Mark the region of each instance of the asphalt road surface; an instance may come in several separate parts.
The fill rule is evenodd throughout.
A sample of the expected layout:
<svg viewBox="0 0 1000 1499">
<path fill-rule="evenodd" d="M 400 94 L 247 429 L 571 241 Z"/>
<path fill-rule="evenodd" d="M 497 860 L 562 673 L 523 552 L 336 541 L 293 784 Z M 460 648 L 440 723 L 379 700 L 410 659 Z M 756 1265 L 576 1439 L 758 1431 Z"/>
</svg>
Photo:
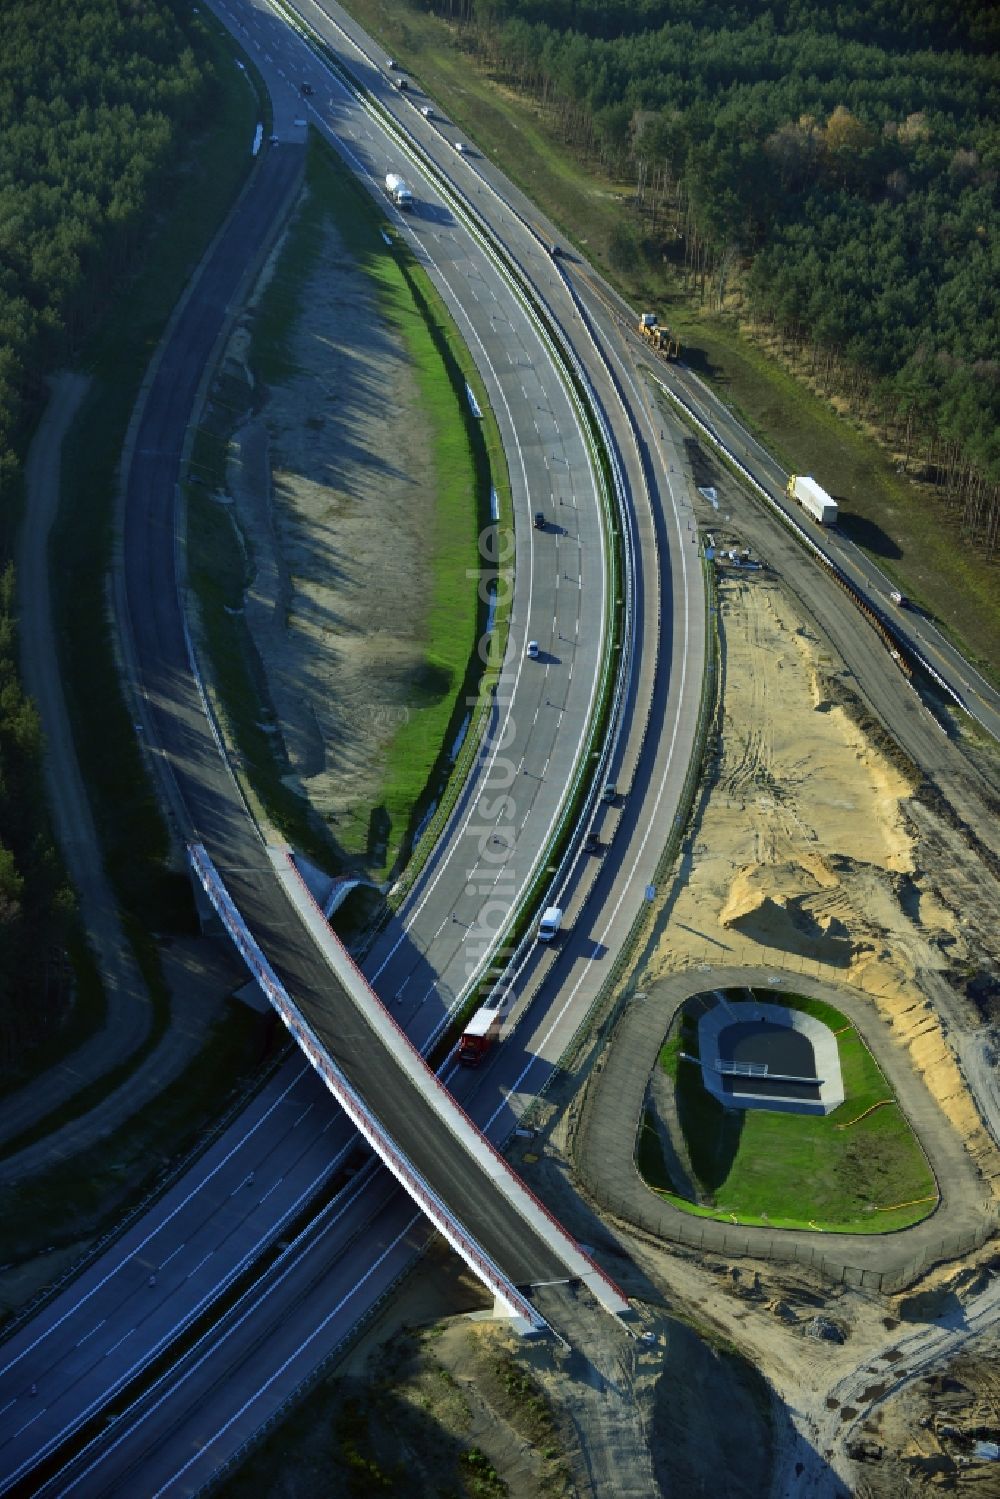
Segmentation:
<svg viewBox="0 0 1000 1499">
<path fill-rule="evenodd" d="M 642 447 L 635 445 L 606 370 L 588 343 L 564 284 L 531 236 L 505 217 L 502 203 L 472 181 L 468 190 L 481 193 L 484 216 L 495 215 L 571 329 L 614 426 L 634 506 L 632 519 L 640 568 L 635 605 L 640 618 L 625 734 L 613 772 L 630 795 L 624 805 L 602 814 L 601 831 L 615 834 L 612 855 L 579 864 L 566 890 L 572 928 L 558 958 L 547 954 L 541 966 L 563 980 L 557 1004 L 555 983 L 549 984 L 488 1073 L 460 1077 L 477 1117 L 505 1134 L 512 1108 L 545 1078 L 603 979 L 606 962 L 638 907 L 672 817 L 692 730 L 703 646 L 701 580 L 688 520 L 671 496 L 667 467 L 640 402 L 635 418 L 647 431 Z M 76 1285 L 47 1310 L 48 1328 L 35 1323 L 19 1337 L 17 1365 L 8 1369 L 17 1406 L 13 1419 L 24 1443 L 67 1425 L 67 1412 L 96 1405 L 161 1341 L 177 1330 L 269 1233 L 276 1234 L 292 1209 L 350 1147 L 348 1133 L 318 1083 L 293 1066 L 257 1101 L 267 1123 L 252 1129 L 248 1115 L 155 1210 L 165 1221 L 144 1220 L 99 1269 L 92 1295 Z M 218 1381 L 211 1357 L 185 1385 L 187 1408 L 208 1445 L 200 1472 L 203 1477 L 251 1413 L 258 1420 L 294 1387 L 305 1361 L 323 1356 L 415 1252 L 406 1233 L 380 1235 L 374 1197 L 352 1204 L 351 1296 L 336 1292 L 325 1310 L 312 1298 L 305 1312 L 283 1285 L 270 1287 L 254 1311 L 257 1339 L 254 1356 L 240 1364 L 240 1376 Z M 164 637 L 168 664 L 148 679 L 149 712 L 162 720 L 173 774 L 192 797 L 193 821 L 249 912 L 260 898 L 259 877 L 242 862 L 252 845 L 222 762 L 205 756 L 199 703 L 193 700 L 169 598 L 151 643 Z M 272 1365 L 267 1327 L 281 1327 L 306 1350 L 298 1363 Z M 148 479 L 166 495 L 165 455 L 158 430 L 138 445 L 152 461 Z M 164 509 L 147 517 L 152 544 L 142 566 L 154 566 L 153 551 L 172 548 L 173 534 Z M 343 1276 L 342 1251 L 325 1239 L 308 1251 L 313 1267 L 330 1256 L 330 1276 Z M 162 1405 L 168 1467 L 182 1406 L 171 1400 Z M 281 938 L 285 911 L 269 901 L 261 927 L 273 920 Z M 343 120 L 356 149 L 372 123 Z M 434 1025 L 434 1006 L 413 996 L 420 1023 Z M 242 1416 L 222 1408 L 227 1398 L 243 1407 L 252 1388 L 257 1394 Z M 278 125 L 282 144 L 272 156 L 289 158 L 285 127 Z M 137 1433 L 138 1445 L 153 1456 L 148 1430 Z M 412 956 L 399 972 L 415 987 Z M 36 1370 L 38 1397 L 23 1393 Z M 424 890 L 421 886 L 404 914 L 403 927 Z M 103 1480 L 91 1474 L 86 1490 L 98 1492 Z M 197 1480 L 185 1458 L 184 1487 Z M 297 976 L 301 954 L 293 952 L 289 963 Z M 82 1389 L 95 1369 L 102 1379 Z M 589 890 L 585 919 L 577 914 Z"/>
</svg>

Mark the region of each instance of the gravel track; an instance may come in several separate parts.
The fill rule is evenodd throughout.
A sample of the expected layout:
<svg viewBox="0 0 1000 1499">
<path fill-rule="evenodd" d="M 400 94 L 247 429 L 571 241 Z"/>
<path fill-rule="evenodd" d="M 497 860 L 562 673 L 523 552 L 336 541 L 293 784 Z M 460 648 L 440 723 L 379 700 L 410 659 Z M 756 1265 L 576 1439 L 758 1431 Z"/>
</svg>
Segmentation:
<svg viewBox="0 0 1000 1499">
<path fill-rule="evenodd" d="M 48 571 L 48 542 L 59 505 L 62 443 L 88 392 L 88 378 L 65 372 L 54 381 L 52 397 L 32 442 L 26 469 L 26 507 L 17 558 L 21 663 L 25 686 L 38 707 L 45 739 L 44 773 L 49 807 L 62 853 L 78 899 L 81 918 L 101 974 L 107 1001 L 106 1021 L 80 1048 L 4 1101 L 0 1111 L 0 1145 L 11 1140 L 72 1099 L 77 1092 L 127 1060 L 147 1040 L 153 1017 L 151 1000 L 119 921 L 117 902 L 106 879 L 90 805 L 77 759 L 60 673 Z M 0 1180 L 23 1174 L 14 1156 L 0 1168 Z M 33 1151 L 34 1166 L 45 1164 L 45 1152 Z"/>
</svg>

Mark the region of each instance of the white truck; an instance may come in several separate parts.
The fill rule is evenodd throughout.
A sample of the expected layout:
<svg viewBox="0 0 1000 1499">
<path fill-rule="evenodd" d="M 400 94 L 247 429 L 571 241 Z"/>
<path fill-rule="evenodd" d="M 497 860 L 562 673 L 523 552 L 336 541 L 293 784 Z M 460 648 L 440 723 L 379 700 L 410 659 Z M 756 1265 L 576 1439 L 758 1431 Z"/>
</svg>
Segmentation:
<svg viewBox="0 0 1000 1499">
<path fill-rule="evenodd" d="M 544 942 L 552 942 L 558 934 L 562 923 L 563 913 L 562 909 L 556 906 L 550 906 L 545 909 L 538 926 L 537 933 L 538 940 Z"/>
<path fill-rule="evenodd" d="M 413 194 L 403 178 L 398 174 L 390 172 L 385 176 L 385 190 L 391 201 L 399 208 L 403 210 L 410 210 L 413 205 Z"/>
<path fill-rule="evenodd" d="M 787 487 L 788 496 L 800 504 L 813 519 L 826 526 L 835 525 L 837 521 L 837 503 L 812 477 L 791 475 Z"/>
</svg>

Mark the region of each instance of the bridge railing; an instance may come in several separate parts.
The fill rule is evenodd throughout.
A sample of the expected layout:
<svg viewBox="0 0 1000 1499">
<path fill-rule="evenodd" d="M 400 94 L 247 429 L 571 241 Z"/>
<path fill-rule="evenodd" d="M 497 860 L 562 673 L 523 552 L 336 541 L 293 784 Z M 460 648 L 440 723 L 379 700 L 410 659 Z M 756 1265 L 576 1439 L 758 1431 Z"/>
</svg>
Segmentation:
<svg viewBox="0 0 1000 1499">
<path fill-rule="evenodd" d="M 190 843 L 187 849 L 193 870 L 252 975 L 307 1058 L 357 1128 L 415 1202 L 422 1209 L 474 1273 L 513 1317 L 520 1317 L 535 1331 L 548 1326 L 539 1314 L 441 1200 L 391 1137 L 326 1051 L 312 1029 L 284 988 L 241 916 L 203 845 Z"/>
</svg>

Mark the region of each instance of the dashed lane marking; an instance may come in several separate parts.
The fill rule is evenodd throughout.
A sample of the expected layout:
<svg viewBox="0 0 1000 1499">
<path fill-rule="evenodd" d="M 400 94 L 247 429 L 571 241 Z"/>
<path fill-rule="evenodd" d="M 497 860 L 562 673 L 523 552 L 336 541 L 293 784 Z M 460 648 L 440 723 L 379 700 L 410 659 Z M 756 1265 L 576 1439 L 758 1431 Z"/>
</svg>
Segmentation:
<svg viewBox="0 0 1000 1499">
<path fill-rule="evenodd" d="M 80 1347 L 87 1341 L 107 1322 L 107 1318 L 102 1318 L 99 1322 L 92 1327 L 75 1345 L 76 1349 Z"/>
</svg>

